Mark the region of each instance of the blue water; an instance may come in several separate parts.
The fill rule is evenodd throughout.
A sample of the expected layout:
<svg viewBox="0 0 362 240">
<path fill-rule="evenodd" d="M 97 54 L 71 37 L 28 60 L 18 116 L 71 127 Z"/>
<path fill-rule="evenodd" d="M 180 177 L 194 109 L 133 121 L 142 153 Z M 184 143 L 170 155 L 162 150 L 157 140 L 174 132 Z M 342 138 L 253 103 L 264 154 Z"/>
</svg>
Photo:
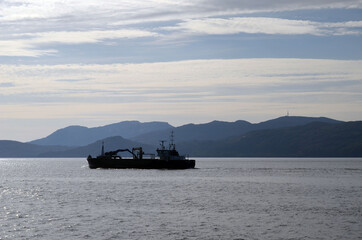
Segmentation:
<svg viewBox="0 0 362 240">
<path fill-rule="evenodd" d="M 247 158 L 235 159 L 207 158 L 197 160 L 197 169 L 185 170 L 115 170 L 89 169 L 85 159 L 0 159 L 0 239 L 243 239 L 362 239 L 362 159 L 269 159 Z"/>
</svg>

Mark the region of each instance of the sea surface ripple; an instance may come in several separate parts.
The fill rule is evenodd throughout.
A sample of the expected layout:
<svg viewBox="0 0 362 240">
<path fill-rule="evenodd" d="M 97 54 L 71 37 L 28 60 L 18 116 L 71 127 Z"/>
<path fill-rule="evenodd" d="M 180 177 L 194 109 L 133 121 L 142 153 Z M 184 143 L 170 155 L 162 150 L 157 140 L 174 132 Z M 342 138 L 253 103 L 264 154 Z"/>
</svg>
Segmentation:
<svg viewBox="0 0 362 240">
<path fill-rule="evenodd" d="M 0 239 L 169 239 L 339 239 L 362 239 L 362 159 L 306 159 L 216 158 L 197 158 L 197 169 L 183 170 L 141 170 L 131 169 L 121 170 L 89 169 L 85 159 L 0 159 Z"/>
</svg>

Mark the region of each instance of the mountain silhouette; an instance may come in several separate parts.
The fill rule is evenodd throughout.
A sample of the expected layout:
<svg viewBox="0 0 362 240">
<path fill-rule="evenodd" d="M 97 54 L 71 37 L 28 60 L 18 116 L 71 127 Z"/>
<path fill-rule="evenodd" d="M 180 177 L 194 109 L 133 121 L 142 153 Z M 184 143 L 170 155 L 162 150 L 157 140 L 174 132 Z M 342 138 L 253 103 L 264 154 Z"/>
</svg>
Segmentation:
<svg viewBox="0 0 362 240">
<path fill-rule="evenodd" d="M 136 121 L 125 121 L 117 123 L 99 127 L 89 128 L 82 126 L 70 126 L 56 131 L 48 136 L 47 137 L 29 142 L 30 143 L 40 145 L 50 145 L 73 146 L 84 146 L 104 138 L 115 136 L 121 136 L 124 138 L 131 138 L 138 135 L 154 131 L 168 129 L 173 127 L 167 123 L 163 122 L 149 122 L 143 123 Z"/>
<path fill-rule="evenodd" d="M 355 122 L 332 123 L 314 122 L 302 126 L 262 130 L 250 132 L 236 137 L 215 141 L 195 141 L 185 142 L 178 144 L 180 151 L 187 152 L 192 156 L 215 157 L 362 157 L 362 120 Z"/>
<path fill-rule="evenodd" d="M 215 121 L 203 124 L 189 124 L 174 128 L 167 123 L 159 123 L 155 122 L 149 125 L 137 122 L 126 122 L 95 128 L 90 128 L 74 126 L 59 130 L 42 140 L 49 144 L 54 142 L 57 146 L 47 145 L 39 145 L 32 143 L 25 143 L 4 140 L 0 141 L 0 157 L 85 157 L 90 154 L 96 156 L 100 154 L 101 146 L 104 141 L 106 151 L 127 148 L 142 147 L 146 153 L 154 153 L 160 140 L 168 140 L 172 129 L 175 133 L 176 146 L 180 153 L 198 157 L 362 157 L 362 121 L 350 122 L 343 122 L 326 118 L 292 117 L 287 116 L 255 124 L 244 121 L 229 122 Z M 83 134 L 88 137 L 88 142 L 99 136 L 114 134 L 120 135 L 101 138 L 83 146 L 59 146 L 62 143 L 74 144 L 83 141 L 85 136 L 76 136 Z M 123 135 L 131 136 L 131 139 L 126 139 Z M 126 130 L 125 126 L 133 126 Z M 144 129 L 134 129 L 138 126 Z M 138 132 L 143 134 L 137 136 Z M 74 138 L 72 143 L 71 138 Z"/>
<path fill-rule="evenodd" d="M 313 122 L 336 123 L 340 123 L 340 121 L 322 117 L 318 118 L 311 117 L 285 116 L 279 118 L 259 123 L 253 124 L 246 121 L 225 122 L 219 121 L 215 121 L 203 124 L 188 124 L 172 129 L 178 143 L 196 140 L 219 140 L 234 136 L 238 136 L 253 131 L 267 129 L 271 129 L 304 125 Z M 141 135 L 131 138 L 132 140 L 152 145 L 157 144 L 159 140 L 169 140 L 170 130 L 167 129 Z"/>
<path fill-rule="evenodd" d="M 86 157 L 89 155 L 96 156 L 100 155 L 101 151 L 102 143 L 104 143 L 104 148 L 105 152 L 114 150 L 119 149 L 125 149 L 127 148 L 131 150 L 134 147 L 142 147 L 144 152 L 147 154 L 155 154 L 155 148 L 146 144 L 142 144 L 125 139 L 119 136 L 115 136 L 100 140 L 88 145 L 80 147 L 75 147 L 71 149 L 67 149 L 63 151 L 51 151 L 39 154 L 40 157 Z M 121 153 L 118 155 L 131 156 L 126 151 L 125 153 Z"/>
</svg>

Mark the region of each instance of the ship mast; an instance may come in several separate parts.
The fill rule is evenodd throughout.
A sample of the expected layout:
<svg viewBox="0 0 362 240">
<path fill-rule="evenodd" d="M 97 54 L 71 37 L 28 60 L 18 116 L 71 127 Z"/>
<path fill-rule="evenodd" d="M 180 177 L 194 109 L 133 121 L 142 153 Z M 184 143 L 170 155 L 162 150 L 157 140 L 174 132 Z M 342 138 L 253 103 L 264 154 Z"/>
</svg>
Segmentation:
<svg viewBox="0 0 362 240">
<path fill-rule="evenodd" d="M 102 146 L 101 155 L 104 156 L 105 155 L 104 150 L 104 141 L 102 141 Z"/>
<path fill-rule="evenodd" d="M 171 131 L 170 139 L 169 150 L 175 150 L 174 137 L 174 131 Z"/>
<path fill-rule="evenodd" d="M 167 141 L 163 140 L 160 140 L 161 150 L 165 150 L 165 148 L 164 143 Z"/>
</svg>

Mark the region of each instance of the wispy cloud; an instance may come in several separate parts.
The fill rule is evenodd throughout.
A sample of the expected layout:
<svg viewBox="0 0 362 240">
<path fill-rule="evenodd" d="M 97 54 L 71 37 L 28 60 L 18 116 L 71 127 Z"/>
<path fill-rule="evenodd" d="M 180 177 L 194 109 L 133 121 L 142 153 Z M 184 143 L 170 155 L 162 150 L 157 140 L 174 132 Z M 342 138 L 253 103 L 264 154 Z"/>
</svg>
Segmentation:
<svg viewBox="0 0 362 240">
<path fill-rule="evenodd" d="M 77 78 L 73 79 L 58 79 L 54 81 L 63 82 L 85 82 L 93 79 L 91 78 Z"/>
<path fill-rule="evenodd" d="M 68 0 L 50 0 L 46 1 L 24 0 L 4 0 L 0 2 L 0 20 L 5 21 L 12 21 L 44 19 L 56 19 L 63 18 L 79 19 L 96 20 L 102 22 L 110 16 L 120 20 L 132 20 L 143 19 L 143 21 L 150 21 L 163 19 L 167 21 L 184 19 L 191 16 L 196 17 L 208 17 L 244 13 L 274 11 L 282 11 L 306 9 L 337 8 L 362 8 L 362 4 L 360 0 L 322 0 L 318 1 L 312 0 L 306 0 L 302 2 L 297 0 L 283 1 L 285 0 L 277 0 L 273 1 L 267 0 L 261 0 L 257 1 L 251 0 L 241 0 L 243 1 L 227 0 L 222 1 L 216 0 L 177 0 L 173 1 L 163 0 L 137 0 L 127 1 L 109 0 L 105 3 L 97 0 L 80 0 L 76 1 Z"/>
<path fill-rule="evenodd" d="M 50 44 L 54 43 L 67 44 L 97 43 L 98 42 L 109 39 L 135 38 L 144 37 L 150 37 L 158 34 L 152 32 L 134 29 L 122 29 L 120 30 L 116 30 L 94 31 L 72 31 L 50 32 L 42 32 L 30 34 L 25 34 L 23 35 L 32 37 L 32 39 L 26 41 L 35 44 Z"/>
<path fill-rule="evenodd" d="M 0 79 L 13 79 L 9 88 L 9 80 L 0 82 L 0 88 L 7 89 L 0 92 L 0 99 L 5 99 L 0 106 L 0 110 L 4 116 L 15 118 L 26 115 L 29 119 L 35 116 L 29 112 L 36 108 L 37 117 L 59 118 L 62 112 L 67 116 L 81 117 L 102 114 L 112 120 L 115 111 L 121 111 L 124 119 L 131 119 L 137 113 L 143 113 L 143 119 L 150 119 L 155 115 L 163 116 L 167 120 L 173 121 L 184 114 L 195 119 L 211 120 L 216 116 L 223 116 L 228 119 L 240 119 L 242 114 L 271 114 L 276 111 L 280 113 L 287 109 L 295 109 L 302 115 L 312 110 L 304 107 L 313 104 L 313 111 L 320 111 L 321 115 L 329 115 L 336 112 L 357 111 L 356 105 L 362 104 L 362 61 L 321 60 L 299 59 L 238 59 L 234 60 L 202 60 L 140 64 L 82 65 L 40 65 L 36 66 L 18 65 L 0 65 Z M 336 106 L 333 110 L 330 105 Z"/>
<path fill-rule="evenodd" d="M 226 19 L 220 18 L 191 19 L 177 24 L 177 26 L 169 27 L 165 27 L 162 29 L 173 31 L 184 31 L 193 34 L 216 34 L 216 35 L 244 33 L 253 34 L 278 34 L 297 35 L 306 34 L 322 36 L 325 35 L 342 35 L 361 34 L 362 21 L 331 23 L 324 23 L 300 20 L 293 20 L 276 18 L 254 17 L 244 17 L 242 18 L 230 18 Z"/>
<path fill-rule="evenodd" d="M 151 31 L 136 29 L 101 30 L 87 31 L 70 31 L 26 33 L 8 35 L 12 40 L 0 40 L 0 56 L 24 56 L 37 57 L 43 55 L 57 54 L 57 49 L 47 49 L 48 46 L 52 46 L 60 44 L 76 44 L 95 43 L 110 44 L 106 41 L 113 40 L 151 37 L 155 40 L 170 39 L 174 41 L 179 38 L 188 38 L 193 35 L 219 35 L 244 33 L 249 34 L 273 34 L 296 35 L 306 34 L 319 36 L 342 35 L 361 35 L 362 21 L 335 22 L 333 23 L 326 22 L 322 23 L 309 21 L 274 18 L 253 17 L 235 18 L 215 18 L 193 19 L 187 20 L 179 23 L 174 26 L 161 27 L 158 30 L 162 31 L 166 30 L 170 34 L 157 33 L 155 28 Z"/>
<path fill-rule="evenodd" d="M 109 40 L 120 39 L 128 39 L 157 36 L 157 33 L 142 30 L 132 29 L 123 29 L 119 30 L 95 31 L 72 31 L 50 32 L 28 33 L 10 35 L 11 40 L 0 41 L 0 56 L 22 56 L 37 57 L 43 55 L 55 54 L 58 50 L 50 49 L 42 49 L 46 46 L 60 44 L 75 44 L 94 43 L 98 43 Z"/>
<path fill-rule="evenodd" d="M 49 49 L 46 50 L 34 49 L 36 46 L 30 42 L 29 42 L 25 40 L 3 40 L 5 41 L 0 40 L 0 56 L 17 56 L 36 57 L 46 55 L 53 54 L 57 52 L 57 50 Z"/>
</svg>

